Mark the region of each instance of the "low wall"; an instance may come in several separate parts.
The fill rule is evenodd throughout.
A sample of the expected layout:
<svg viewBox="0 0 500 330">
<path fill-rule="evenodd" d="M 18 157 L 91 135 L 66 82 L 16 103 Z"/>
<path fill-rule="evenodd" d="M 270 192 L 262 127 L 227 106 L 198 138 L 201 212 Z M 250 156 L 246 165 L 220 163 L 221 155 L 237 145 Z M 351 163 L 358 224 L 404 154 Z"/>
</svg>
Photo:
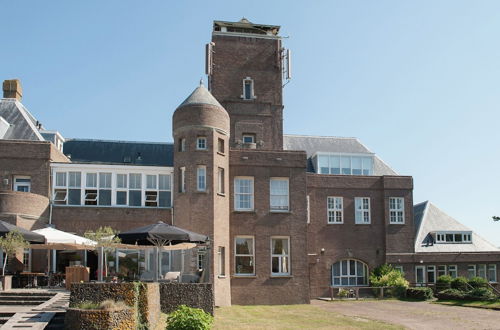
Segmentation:
<svg viewBox="0 0 500 330">
<path fill-rule="evenodd" d="M 70 303 L 70 307 L 76 307 L 83 302 L 90 302 L 99 303 L 105 300 L 110 299 L 116 301 L 122 301 L 127 305 L 133 308 L 137 308 L 138 323 L 146 325 L 150 328 L 155 328 L 160 321 L 160 295 L 158 283 L 152 283 L 134 282 L 132 283 L 75 283 L 71 285 Z"/>
<path fill-rule="evenodd" d="M 74 330 L 83 329 L 101 330 L 105 329 L 114 330 L 136 330 L 135 313 L 133 309 L 115 310 L 111 311 L 103 310 L 90 310 L 69 308 L 66 312 L 65 319 L 65 328 Z"/>
<path fill-rule="evenodd" d="M 214 315 L 214 298 L 213 285 L 206 283 L 160 283 L 160 296 L 161 312 L 165 313 L 169 313 L 175 310 L 180 305 L 186 305 L 195 308 L 199 308 L 210 314 Z"/>
</svg>

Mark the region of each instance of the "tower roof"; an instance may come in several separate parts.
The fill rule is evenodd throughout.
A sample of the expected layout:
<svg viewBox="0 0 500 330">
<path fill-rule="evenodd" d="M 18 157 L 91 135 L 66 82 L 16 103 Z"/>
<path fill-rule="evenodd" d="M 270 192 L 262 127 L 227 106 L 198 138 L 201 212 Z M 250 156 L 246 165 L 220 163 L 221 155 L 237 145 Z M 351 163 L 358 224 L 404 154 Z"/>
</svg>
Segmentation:
<svg viewBox="0 0 500 330">
<path fill-rule="evenodd" d="M 215 98 L 204 86 L 205 85 L 200 84 L 200 86 L 195 89 L 178 107 L 179 108 L 189 105 L 205 104 L 210 105 L 217 106 L 221 108 L 223 108 L 222 106 Z"/>
</svg>

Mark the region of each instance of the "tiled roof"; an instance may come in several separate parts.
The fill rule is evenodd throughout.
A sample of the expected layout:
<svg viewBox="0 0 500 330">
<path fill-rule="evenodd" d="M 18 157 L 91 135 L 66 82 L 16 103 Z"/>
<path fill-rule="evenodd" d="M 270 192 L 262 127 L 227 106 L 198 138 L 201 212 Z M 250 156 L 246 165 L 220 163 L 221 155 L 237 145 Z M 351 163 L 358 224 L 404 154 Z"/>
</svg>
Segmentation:
<svg viewBox="0 0 500 330">
<path fill-rule="evenodd" d="M 223 108 L 222 106 L 215 98 L 204 86 L 200 84 L 200 86 L 195 89 L 178 107 L 179 108 L 189 105 L 205 104 L 217 106 Z"/>
<path fill-rule="evenodd" d="M 357 138 L 347 137 L 335 137 L 313 136 L 291 135 L 284 135 L 284 141 L 283 146 L 285 150 L 301 150 L 306 152 L 309 159 L 308 162 L 308 172 L 314 172 L 314 167 L 311 158 L 316 152 L 346 153 L 353 154 L 365 154 L 374 156 L 374 175 L 398 175 L 397 173 L 359 141 Z"/>
<path fill-rule="evenodd" d="M 44 141 L 44 138 L 40 134 L 36 126 L 36 121 L 26 108 L 18 101 L 15 99 L 0 99 L 0 115 L 10 126 L 3 138 L 8 139 L 27 140 Z"/>
<path fill-rule="evenodd" d="M 72 162 L 81 163 L 115 164 L 126 165 L 159 166 L 173 166 L 173 143 L 167 143 L 140 142 L 126 141 L 114 141 L 96 140 L 74 139 L 68 139 L 64 144 L 63 151 L 66 156 L 70 157 Z"/>
<path fill-rule="evenodd" d="M 430 202 L 427 201 L 414 206 L 414 219 L 416 230 L 415 252 L 485 252 L 500 251 L 498 248 L 475 233 L 470 229 L 445 213 Z M 438 231 L 453 231 L 472 232 L 472 243 L 442 243 L 436 244 L 429 238 L 429 234 Z"/>
</svg>

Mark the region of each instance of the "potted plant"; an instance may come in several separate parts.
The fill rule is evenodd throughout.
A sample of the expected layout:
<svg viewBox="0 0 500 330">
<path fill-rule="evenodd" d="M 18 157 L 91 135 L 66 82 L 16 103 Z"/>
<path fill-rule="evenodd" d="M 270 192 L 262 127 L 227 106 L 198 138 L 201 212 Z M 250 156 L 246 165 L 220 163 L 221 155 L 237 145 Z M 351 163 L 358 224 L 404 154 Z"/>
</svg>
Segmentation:
<svg viewBox="0 0 500 330">
<path fill-rule="evenodd" d="M 2 281 L 2 290 L 10 290 L 12 283 L 12 275 L 5 275 L 5 270 L 7 262 L 9 257 L 13 258 L 17 251 L 24 249 L 29 247 L 29 243 L 24 239 L 20 232 L 14 230 L 8 233 L 4 236 L 0 238 L 0 249 L 2 249 L 5 254 L 5 257 L 3 261 L 2 274 L 1 283 Z"/>
</svg>

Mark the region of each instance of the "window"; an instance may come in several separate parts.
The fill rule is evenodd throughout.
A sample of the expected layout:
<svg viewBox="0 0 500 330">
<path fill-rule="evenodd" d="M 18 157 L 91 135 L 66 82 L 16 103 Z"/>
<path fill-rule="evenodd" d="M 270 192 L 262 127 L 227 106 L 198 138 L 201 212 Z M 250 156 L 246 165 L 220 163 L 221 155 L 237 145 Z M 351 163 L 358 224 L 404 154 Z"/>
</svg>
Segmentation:
<svg viewBox="0 0 500 330">
<path fill-rule="evenodd" d="M 489 264 L 488 267 L 488 281 L 494 283 L 498 282 L 497 281 L 497 273 L 496 264 Z"/>
<path fill-rule="evenodd" d="M 54 204 L 65 205 L 67 200 L 67 190 L 65 189 L 55 189 L 54 193 L 54 197 L 53 200 Z"/>
<path fill-rule="evenodd" d="M 368 285 L 368 269 L 367 265 L 360 261 L 351 259 L 346 259 L 338 262 L 332 265 L 332 282 L 333 286 L 363 286 Z"/>
<path fill-rule="evenodd" d="M 23 251 L 23 271 L 27 272 L 31 272 L 31 252 L 32 250 L 28 248 L 25 248 Z"/>
<path fill-rule="evenodd" d="M 236 236 L 235 239 L 235 275 L 255 275 L 254 260 L 254 238 L 247 236 Z"/>
<path fill-rule="evenodd" d="M 206 137 L 199 137 L 197 138 L 196 149 L 199 150 L 207 150 L 207 141 Z"/>
<path fill-rule="evenodd" d="M 224 168 L 220 168 L 219 166 L 218 171 L 218 193 L 221 194 L 225 194 L 225 172 Z"/>
<path fill-rule="evenodd" d="M 235 193 L 234 200 L 234 206 L 235 210 L 242 211 L 249 211 L 253 210 L 254 206 L 253 186 L 253 177 L 236 177 L 234 180 L 234 189 Z"/>
<path fill-rule="evenodd" d="M 179 141 L 178 150 L 179 152 L 183 152 L 186 151 L 186 139 L 184 138 L 182 138 L 177 141 Z"/>
<path fill-rule="evenodd" d="M 179 170 L 179 192 L 185 192 L 186 190 L 185 172 L 185 167 L 180 167 Z"/>
<path fill-rule="evenodd" d="M 112 177 L 112 173 L 99 173 L 99 205 L 102 205 L 107 206 L 111 205 L 111 199 Z"/>
<path fill-rule="evenodd" d="M 97 173 L 87 173 L 86 176 L 86 187 L 89 188 L 96 188 L 97 186 Z"/>
<path fill-rule="evenodd" d="M 487 279 L 487 265 L 485 264 L 481 264 L 477 266 L 477 276 L 483 278 L 483 279 Z"/>
<path fill-rule="evenodd" d="M 197 256 L 197 262 L 198 270 L 201 271 L 204 269 L 205 259 L 206 252 L 204 251 L 198 251 Z"/>
<path fill-rule="evenodd" d="M 290 263 L 289 248 L 290 250 L 289 242 L 289 238 L 273 237 L 271 240 L 271 276 L 281 276 L 290 275 Z"/>
<path fill-rule="evenodd" d="M 471 243 L 472 241 L 472 232 L 436 232 L 436 243 Z"/>
<path fill-rule="evenodd" d="M 142 206 L 142 175 L 137 173 L 130 173 L 129 176 L 129 201 L 128 205 L 131 206 Z"/>
<path fill-rule="evenodd" d="M 343 198 L 341 197 L 327 197 L 327 222 L 330 224 L 339 223 L 343 223 Z"/>
<path fill-rule="evenodd" d="M 476 277 L 476 265 L 468 265 L 468 278 L 471 278 Z"/>
<path fill-rule="evenodd" d="M 226 275 L 225 268 L 225 247 L 221 246 L 218 247 L 219 266 L 219 276 L 224 276 Z"/>
<path fill-rule="evenodd" d="M 392 197 L 390 198 L 389 199 L 389 203 L 390 223 L 393 224 L 404 224 L 404 198 L 396 197 L 398 198 Z"/>
<path fill-rule="evenodd" d="M 127 192 L 128 194 L 127 187 L 127 174 L 117 174 L 116 177 L 117 183 L 116 200 L 116 204 L 119 205 L 127 205 Z"/>
<path fill-rule="evenodd" d="M 64 172 L 56 172 L 56 177 L 55 186 L 58 187 L 66 187 L 66 173 Z"/>
<path fill-rule="evenodd" d="M 254 91 L 254 83 L 252 79 L 248 77 L 247 78 L 243 80 L 243 91 L 242 98 L 246 100 L 251 100 L 255 98 Z"/>
<path fill-rule="evenodd" d="M 456 278 L 458 277 L 457 266 L 455 265 L 449 265 L 448 268 L 448 275 L 452 277 L 452 278 Z"/>
<path fill-rule="evenodd" d="M 27 176 L 18 176 L 14 177 L 14 191 L 25 192 L 30 192 L 31 184 L 31 178 Z"/>
<path fill-rule="evenodd" d="M 197 190 L 200 191 L 206 191 L 206 166 L 198 166 L 197 171 Z"/>
<path fill-rule="evenodd" d="M 226 153 L 225 152 L 225 143 L 224 139 L 220 138 L 218 138 L 218 152 L 222 154 Z"/>
<path fill-rule="evenodd" d="M 372 175 L 373 171 L 373 156 L 358 156 L 335 154 L 320 154 L 315 157 L 316 159 L 315 164 L 317 173 L 321 174 L 350 175 Z"/>
<path fill-rule="evenodd" d="M 79 172 L 68 172 L 69 180 L 68 199 L 68 204 L 71 205 L 81 205 L 81 173 Z"/>
<path fill-rule="evenodd" d="M 436 267 L 434 266 L 427 266 L 427 283 L 435 283 L 436 281 Z"/>
<path fill-rule="evenodd" d="M 437 277 L 440 278 L 438 277 L 442 276 L 446 275 L 446 265 L 441 265 L 437 266 Z"/>
<path fill-rule="evenodd" d="M 171 207 L 171 176 L 169 175 L 160 174 L 158 177 L 159 179 L 159 200 L 158 198 L 159 207 Z"/>
<path fill-rule="evenodd" d="M 255 134 L 243 134 L 242 139 L 243 143 L 255 143 Z"/>
<path fill-rule="evenodd" d="M 370 214 L 370 198 L 364 197 L 356 197 L 355 200 L 355 223 L 358 224 L 369 224 L 371 223 Z"/>
<path fill-rule="evenodd" d="M 417 286 L 425 283 L 425 266 L 416 266 L 415 269 L 415 273 Z"/>
<path fill-rule="evenodd" d="M 404 274 L 404 271 L 403 266 L 394 266 L 394 269 L 398 271 L 402 274 Z"/>
<path fill-rule="evenodd" d="M 270 178 L 270 211 L 281 212 L 289 211 L 289 178 Z"/>
<path fill-rule="evenodd" d="M 158 205 L 158 201 L 157 180 L 157 175 L 146 175 L 146 181 L 145 202 L 145 206 L 152 207 L 157 207 Z"/>
</svg>

